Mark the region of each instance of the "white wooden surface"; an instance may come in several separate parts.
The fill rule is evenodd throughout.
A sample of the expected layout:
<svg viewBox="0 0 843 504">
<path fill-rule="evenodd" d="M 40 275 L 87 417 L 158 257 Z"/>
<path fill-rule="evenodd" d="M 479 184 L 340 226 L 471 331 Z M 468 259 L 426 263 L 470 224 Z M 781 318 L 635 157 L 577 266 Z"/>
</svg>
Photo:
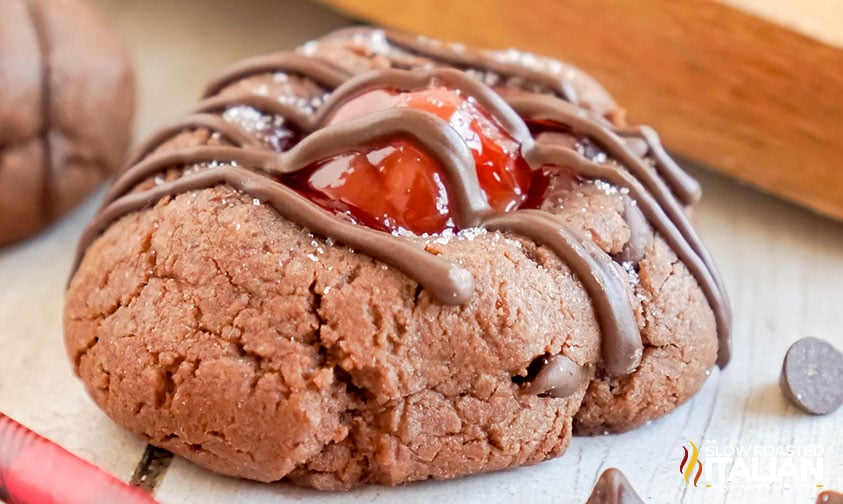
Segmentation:
<svg viewBox="0 0 843 504">
<path fill-rule="evenodd" d="M 282 484 L 264 485 L 216 476 L 176 458 L 155 493 L 161 503 L 302 502 L 324 503 L 343 502 L 529 502 L 578 503 L 585 500 L 598 474 L 607 466 L 621 467 L 646 502 L 738 502 L 812 502 L 820 488 L 843 488 L 843 411 L 824 417 L 808 417 L 783 401 L 776 382 L 784 351 L 797 338 L 809 335 L 825 338 L 843 349 L 843 224 L 828 221 L 705 172 L 694 169 L 707 193 L 698 213 L 701 231 L 722 271 L 733 300 L 735 315 L 734 360 L 723 373 L 714 372 L 700 395 L 668 417 L 636 431 L 622 435 L 575 439 L 565 457 L 533 467 L 448 482 L 427 482 L 399 488 L 370 487 L 347 494 L 326 494 L 298 489 Z M 142 454 L 145 444 L 115 426 L 95 408 L 69 370 L 61 339 L 61 317 L 63 290 L 76 239 L 95 207 L 92 201 L 44 235 L 0 252 L 0 410 L 128 481 Z M 204 81 L 225 65 L 241 57 L 292 45 L 348 22 L 323 8 L 300 2 L 207 0 L 194 2 L 96 0 L 98 4 L 128 40 L 137 58 L 142 92 L 138 128 L 140 138 L 160 122 L 189 108 Z M 752 486 L 743 481 L 703 483 L 713 474 L 708 463 L 699 487 L 687 486 L 678 471 L 683 447 L 690 441 L 721 446 L 772 447 L 811 445 L 822 448 L 823 477 L 821 481 L 771 481 Z"/>
</svg>

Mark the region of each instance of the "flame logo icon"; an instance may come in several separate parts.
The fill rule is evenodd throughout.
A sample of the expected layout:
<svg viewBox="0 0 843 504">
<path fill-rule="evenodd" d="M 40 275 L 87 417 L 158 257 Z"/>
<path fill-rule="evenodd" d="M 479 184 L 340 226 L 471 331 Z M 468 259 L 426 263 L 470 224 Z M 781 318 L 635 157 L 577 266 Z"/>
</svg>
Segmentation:
<svg viewBox="0 0 843 504">
<path fill-rule="evenodd" d="M 687 447 L 683 446 L 684 455 L 679 466 L 681 475 L 682 473 L 686 484 L 690 483 L 690 479 L 696 464 L 697 470 L 693 482 L 694 486 L 696 487 L 701 476 L 703 468 L 702 463 L 699 459 L 699 452 L 697 447 L 693 441 L 689 441 L 692 450 L 690 453 Z"/>
</svg>

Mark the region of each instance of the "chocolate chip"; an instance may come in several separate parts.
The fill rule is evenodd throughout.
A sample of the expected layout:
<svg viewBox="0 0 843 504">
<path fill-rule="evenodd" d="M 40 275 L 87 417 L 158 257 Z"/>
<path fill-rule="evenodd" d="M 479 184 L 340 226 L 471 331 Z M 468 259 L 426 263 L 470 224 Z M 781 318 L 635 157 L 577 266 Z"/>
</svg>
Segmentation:
<svg viewBox="0 0 843 504">
<path fill-rule="evenodd" d="M 604 471 L 596 482 L 591 494 L 585 504 L 643 504 L 644 502 L 621 471 L 615 468 L 609 468 Z"/>
<path fill-rule="evenodd" d="M 830 490 L 826 490 L 817 495 L 816 504 L 843 504 L 843 494 Z"/>
<path fill-rule="evenodd" d="M 557 398 L 564 398 L 583 390 L 589 377 L 586 369 L 578 365 L 565 356 L 560 354 L 552 356 L 542 356 L 531 364 L 530 368 L 540 366 L 526 389 L 529 393 Z"/>
<path fill-rule="evenodd" d="M 789 348 L 785 357 L 780 378 L 780 385 L 785 396 L 798 407 L 809 413 L 819 415 L 831 413 L 839 408 L 843 402 L 843 353 L 826 341 L 808 336 L 796 342 Z"/>
</svg>

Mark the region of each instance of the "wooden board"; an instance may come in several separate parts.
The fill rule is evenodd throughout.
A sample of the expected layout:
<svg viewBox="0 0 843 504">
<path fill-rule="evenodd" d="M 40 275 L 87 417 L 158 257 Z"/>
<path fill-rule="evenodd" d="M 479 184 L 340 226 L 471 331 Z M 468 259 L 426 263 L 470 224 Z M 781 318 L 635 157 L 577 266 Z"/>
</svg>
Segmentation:
<svg viewBox="0 0 843 504">
<path fill-rule="evenodd" d="M 579 66 L 597 78 L 629 112 L 631 121 L 650 124 L 658 130 L 669 148 L 683 156 L 829 216 L 843 220 L 843 32 L 843 2 L 816 0 L 802 2 L 729 0 L 734 4 L 775 19 L 776 23 L 715 1 L 643 0 L 532 0 L 528 2 L 493 0 L 482 2 L 443 0 L 325 0 L 352 15 L 383 24 L 447 40 L 493 48 L 513 47 L 559 58 Z M 783 26 L 783 22 L 811 34 L 807 35 Z"/>
<path fill-rule="evenodd" d="M 448 482 L 429 482 L 397 488 L 370 487 L 346 494 L 328 494 L 296 489 L 285 484 L 263 485 L 215 475 L 176 458 L 161 479 L 155 495 L 163 504 L 190 503 L 397 503 L 460 502 L 489 504 L 520 502 L 551 503 L 583 503 L 598 473 L 610 466 L 621 467 L 647 502 L 730 503 L 813 502 L 818 486 L 843 490 L 843 442 L 840 433 L 843 411 L 824 417 L 806 417 L 784 401 L 775 383 L 785 350 L 796 338 L 809 335 L 825 338 L 843 348 L 839 309 L 843 301 L 843 226 L 735 184 L 720 175 L 694 169 L 707 194 L 698 210 L 701 233 L 722 271 L 733 300 L 735 315 L 734 360 L 722 374 L 716 371 L 700 395 L 668 417 L 628 434 L 575 439 L 565 457 L 533 467 Z M 42 236 L 0 252 L 0 409 L 128 482 L 141 459 L 145 443 L 112 424 L 86 396 L 80 383 L 72 376 L 60 336 L 64 284 L 78 235 L 96 207 L 94 200 Z M 194 3 L 159 0 L 94 0 L 127 39 L 136 58 L 140 77 L 140 112 L 137 123 L 140 139 L 157 124 L 187 110 L 208 78 L 234 59 L 295 44 L 351 21 L 304 2 L 260 0 L 239 3 L 215 0 Z M 706 446 L 779 447 L 806 445 L 822 447 L 824 468 L 821 481 L 772 481 L 753 487 L 740 482 L 722 483 L 712 480 L 712 488 L 687 486 L 678 471 L 683 446 L 690 441 Z"/>
</svg>

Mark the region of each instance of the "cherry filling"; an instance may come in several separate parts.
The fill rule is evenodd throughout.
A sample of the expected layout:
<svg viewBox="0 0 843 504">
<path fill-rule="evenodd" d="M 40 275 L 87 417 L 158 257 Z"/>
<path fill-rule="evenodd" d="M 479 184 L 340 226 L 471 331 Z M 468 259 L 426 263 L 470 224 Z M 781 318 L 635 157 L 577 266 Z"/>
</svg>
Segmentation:
<svg viewBox="0 0 843 504">
<path fill-rule="evenodd" d="M 415 233 L 437 233 L 454 225 L 450 215 L 449 197 L 444 182 L 444 176 L 433 159 L 408 141 L 399 140 L 389 145 L 369 151 L 355 152 L 335 157 L 292 177 L 288 184 L 325 209 L 348 215 L 356 222 L 371 228 L 390 232 L 405 230 Z"/>
<path fill-rule="evenodd" d="M 355 221 L 375 229 L 391 232 L 404 230 L 416 233 L 437 233 L 455 227 L 452 215 L 452 196 L 448 192 L 446 178 L 435 159 L 408 141 L 399 139 L 387 145 L 347 153 L 321 162 L 287 178 L 286 183 L 325 209 L 346 214 Z M 507 212 L 526 207 L 534 208 L 540 206 L 548 183 L 541 171 L 533 172 L 520 154 L 520 144 L 472 99 L 455 90 L 438 85 L 421 90 L 406 92 L 379 89 L 370 91 L 350 100 L 335 112 L 328 124 L 334 124 L 360 117 L 377 110 L 404 107 L 431 112 L 449 123 L 463 139 L 473 154 L 479 182 L 491 208 L 497 212 Z"/>
</svg>

